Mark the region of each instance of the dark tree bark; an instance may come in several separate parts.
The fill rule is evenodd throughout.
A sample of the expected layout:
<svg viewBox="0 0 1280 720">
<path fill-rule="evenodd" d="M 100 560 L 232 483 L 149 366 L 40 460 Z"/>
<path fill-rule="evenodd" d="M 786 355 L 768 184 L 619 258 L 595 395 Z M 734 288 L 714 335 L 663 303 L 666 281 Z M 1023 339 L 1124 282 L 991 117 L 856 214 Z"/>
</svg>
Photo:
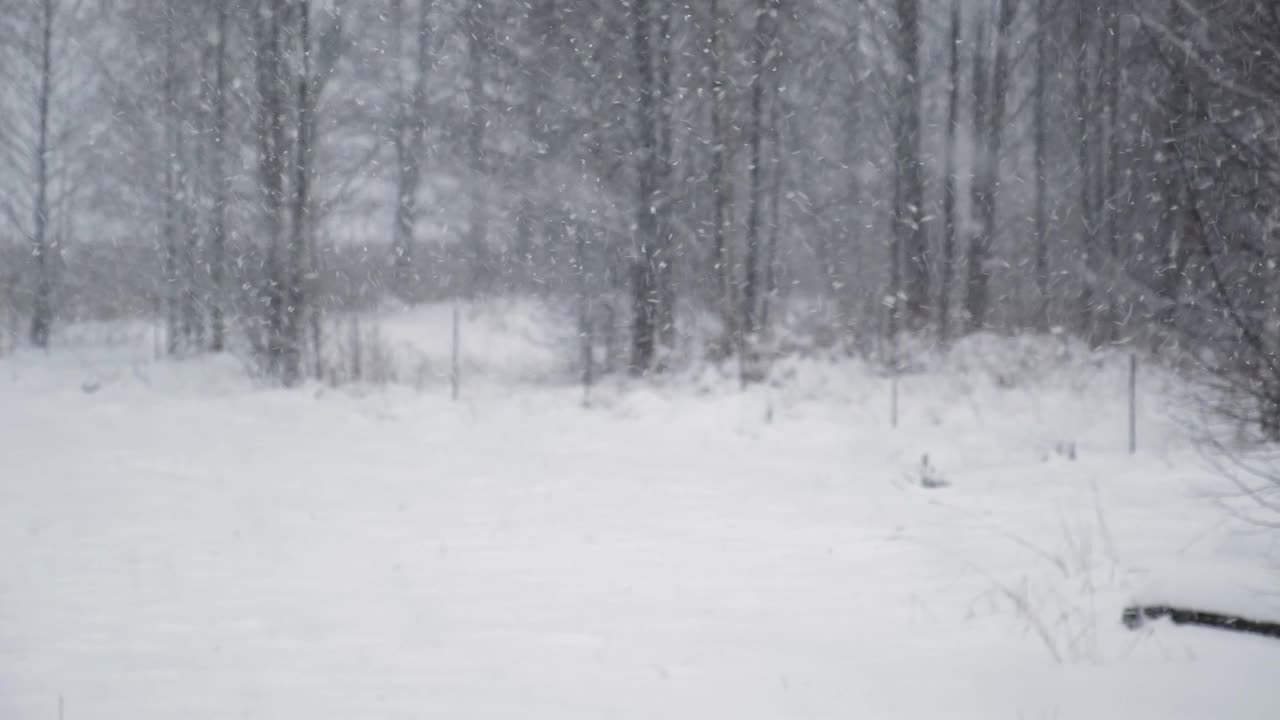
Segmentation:
<svg viewBox="0 0 1280 720">
<path fill-rule="evenodd" d="M 1073 32 L 1073 44 L 1076 49 L 1075 78 L 1075 90 L 1078 116 L 1077 127 L 1081 229 L 1080 241 L 1084 257 L 1084 270 L 1078 305 L 1078 318 L 1080 330 L 1088 339 L 1091 346 L 1097 347 L 1101 341 L 1096 304 L 1096 288 L 1101 272 L 1097 240 L 1099 230 L 1098 211 L 1095 201 L 1096 156 L 1093 148 L 1098 141 L 1094 129 L 1094 108 L 1090 74 L 1094 71 L 1089 49 L 1092 36 L 1089 3 L 1085 0 L 1079 0 Z"/>
<path fill-rule="evenodd" d="M 943 234 L 938 296 L 938 319 L 939 337 L 944 343 L 950 340 L 951 328 L 950 308 L 955 262 L 956 221 L 956 136 L 959 121 L 960 45 L 962 19 L 959 0 L 952 0 L 950 18 L 947 121 L 945 131 L 945 161 L 943 197 Z"/>
<path fill-rule="evenodd" d="M 256 128 L 259 159 L 260 186 L 266 246 L 265 256 L 266 366 L 269 374 L 284 377 L 284 356 L 287 351 L 286 323 L 288 283 L 284 257 L 286 148 L 286 94 L 282 23 L 286 13 L 285 0 L 263 0 L 259 7 L 259 34 L 256 60 L 259 103 Z"/>
<path fill-rule="evenodd" d="M 741 349 L 741 327 L 737 319 L 735 272 L 735 263 L 732 237 L 733 231 L 732 130 L 733 117 L 731 100 L 729 96 L 728 67 L 729 59 L 725 25 L 727 24 L 718 0 L 710 0 L 711 44 L 709 58 L 712 87 L 712 151 L 710 179 L 714 195 L 713 224 L 713 260 L 717 274 L 717 289 L 725 335 L 722 340 L 721 354 L 726 355 Z"/>
<path fill-rule="evenodd" d="M 41 10 L 39 84 L 37 103 L 37 141 L 35 149 L 35 198 L 32 239 L 32 252 L 36 272 L 32 314 L 29 336 L 32 345 L 41 348 L 48 348 L 53 320 L 53 257 L 57 252 L 48 239 L 49 133 L 50 102 L 53 91 L 52 45 L 55 16 L 54 0 L 43 0 Z"/>
<path fill-rule="evenodd" d="M 987 170 L 985 164 L 989 158 L 985 145 L 990 140 L 987 131 L 990 108 L 990 80 L 988 63 L 987 24 L 986 19 L 981 12 L 973 21 L 976 27 L 972 65 L 972 128 L 973 160 L 970 175 L 970 211 L 979 215 L 979 228 L 969 235 L 966 251 L 966 271 L 964 301 L 965 324 L 966 330 L 981 326 L 982 319 L 975 320 L 975 313 L 982 311 L 972 306 L 981 294 L 977 287 L 982 283 L 981 268 L 983 249 L 987 241 L 984 235 L 986 228 L 981 224 L 982 208 L 985 203 Z"/>
<path fill-rule="evenodd" d="M 1159 147 L 1160 159 L 1158 164 L 1159 184 L 1162 201 L 1159 234 L 1161 261 L 1156 270 L 1156 290 L 1162 303 L 1156 314 L 1156 320 L 1166 333 L 1174 330 L 1183 288 L 1187 282 L 1186 273 L 1196 244 L 1190 236 L 1194 231 L 1188 211 L 1191 196 L 1183 183 L 1184 170 L 1191 160 L 1183 148 L 1194 110 L 1186 69 L 1173 59 L 1178 56 L 1178 50 L 1166 41 L 1167 48 L 1161 50 L 1163 59 L 1169 70 L 1171 86 L 1168 103 L 1161 109 L 1163 124 Z M 1173 33 L 1186 33 L 1184 10 L 1179 0 L 1169 0 L 1168 26 Z"/>
<path fill-rule="evenodd" d="M 226 347 L 226 328 L 227 208 L 230 189 L 225 167 L 226 145 L 228 141 L 226 47 L 230 28 L 228 3 L 221 0 L 215 0 L 217 11 L 214 44 L 214 75 L 211 93 L 212 124 L 210 160 L 212 193 L 209 259 L 210 283 L 210 349 L 215 352 L 222 352 Z"/>
<path fill-rule="evenodd" d="M 657 38 L 658 52 L 656 78 L 656 100 L 658 144 L 658 194 L 655 205 L 658 216 L 658 263 L 654 274 L 657 288 L 656 329 L 656 340 L 664 355 L 668 355 L 674 350 L 676 337 L 675 305 L 676 301 L 675 266 L 680 257 L 676 243 L 674 205 L 678 189 L 675 185 L 673 108 L 675 104 L 672 79 L 674 68 L 672 28 L 672 15 L 676 10 L 672 0 L 659 0 L 660 4 L 657 20 Z"/>
<path fill-rule="evenodd" d="M 986 158 L 981 162 L 979 176 L 981 187 L 977 207 L 982 227 L 980 234 L 973 239 L 968 256 L 966 295 L 966 306 L 969 332 L 985 328 L 990 304 L 991 254 L 997 231 L 1000 162 L 1007 96 L 1009 55 L 1007 47 L 1010 30 L 1016 11 L 1017 0 L 998 0 L 997 19 L 994 38 L 995 54 L 989 94 L 990 110 L 986 117 L 986 126 L 977 130 L 985 134 L 985 142 L 981 146 Z"/>
<path fill-rule="evenodd" d="M 1046 5 L 1049 0 L 1037 0 L 1036 11 L 1036 74 L 1033 88 L 1034 118 L 1035 222 L 1034 274 L 1039 297 L 1035 313 L 1035 326 L 1040 332 L 1049 333 L 1050 272 L 1048 258 L 1048 209 L 1047 164 L 1048 151 L 1046 90 L 1049 80 L 1048 58 L 1046 52 L 1048 33 L 1052 31 L 1047 21 Z"/>
<path fill-rule="evenodd" d="M 764 294 L 761 300 L 761 326 L 768 328 L 771 321 L 771 308 L 779 293 L 778 251 L 781 232 L 780 198 L 784 184 L 783 143 L 783 112 L 784 100 L 780 87 L 775 84 L 775 92 L 769 107 L 769 138 L 771 149 L 769 164 L 770 168 L 767 198 L 768 202 L 768 242 L 764 267 Z M 780 26 L 777 31 L 777 45 L 776 54 L 771 65 L 774 72 L 779 73 L 783 52 Z M 777 22 L 781 25 L 782 17 L 780 7 Z"/>
<path fill-rule="evenodd" d="M 745 274 L 743 286 L 743 301 L 742 320 L 743 330 L 748 336 L 757 331 L 760 323 L 760 274 L 762 235 L 761 216 L 765 198 L 762 174 L 762 145 L 765 133 L 765 103 L 766 85 L 771 89 L 777 81 L 769 63 L 776 52 L 776 28 L 778 9 L 775 0 L 755 0 L 755 24 L 752 37 L 751 70 L 750 122 L 748 131 L 749 175 L 749 187 L 748 210 L 745 243 Z"/>
<path fill-rule="evenodd" d="M 468 77 L 466 94 L 468 100 L 467 143 L 472 183 L 470 190 L 469 223 L 466 244 L 470 257 L 470 275 L 468 289 L 472 292 L 487 293 L 493 281 L 494 267 L 488 242 L 489 202 L 488 190 L 490 169 L 485 146 L 487 105 L 484 88 L 486 60 L 491 48 L 487 6 L 483 0 L 472 0 L 466 4 L 463 14 L 463 23 L 467 37 L 468 52 L 467 69 Z"/>
<path fill-rule="evenodd" d="M 406 90 L 402 78 L 399 83 L 398 111 L 393 134 L 398 170 L 397 202 L 393 227 L 392 250 L 395 291 L 403 300 L 412 301 L 420 297 L 419 279 L 416 275 L 414 239 L 417 215 L 417 197 L 421 180 L 421 167 L 425 145 L 427 101 L 427 80 L 430 64 L 430 15 L 432 0 L 422 0 L 418 12 L 415 36 L 416 47 L 412 86 Z M 401 59 L 400 30 L 405 20 L 402 0 L 391 0 L 391 15 L 394 28 L 392 53 L 398 64 Z"/>
<path fill-rule="evenodd" d="M 183 162 L 183 134 L 178 109 L 178 64 L 174 31 L 174 18 L 166 14 L 164 19 L 165 47 L 165 63 L 163 91 L 166 154 L 165 163 L 165 190 L 163 220 L 164 303 L 166 316 L 166 353 L 172 357 L 179 352 L 181 333 L 183 281 L 179 271 L 179 241 L 181 210 L 179 203 L 182 179 L 178 166 Z"/>
<path fill-rule="evenodd" d="M 182 107 L 174 107 L 178 119 L 174 127 L 175 139 L 173 159 L 176 164 L 176 182 L 177 196 L 171 199 L 176 205 L 176 217 L 180 226 L 175 235 L 175 242 L 180 242 L 178 250 L 179 269 L 175 289 L 177 299 L 182 343 L 186 352 L 198 351 L 203 343 L 203 323 L 199 299 L 202 270 L 200 259 L 201 240 L 196 215 L 196 199 L 199 195 L 198 172 L 192 172 L 192 168 L 200 168 L 203 159 L 198 137 L 188 138 L 189 118 Z M 190 100 L 185 91 L 180 98 L 175 96 L 175 106 L 184 104 Z M 185 87 L 188 80 L 185 72 L 176 76 Z"/>
<path fill-rule="evenodd" d="M 928 289 L 929 271 L 928 242 L 924 216 L 924 183 L 921 142 L 921 87 L 919 71 L 919 0 L 897 0 L 898 46 L 900 69 L 898 89 L 894 155 L 899 198 L 895 210 L 895 236 L 899 238 L 906 320 L 909 327 L 916 329 L 923 327 L 928 318 Z"/>
<path fill-rule="evenodd" d="M 304 284 L 309 260 L 308 245 L 312 151 L 312 127 L 313 102 L 311 64 L 310 0 L 298 0 L 298 39 L 302 72 L 297 82 L 295 147 L 293 156 L 294 172 L 291 231 L 287 248 L 285 327 L 285 349 L 282 368 L 282 380 L 286 386 L 294 385 L 301 379 L 302 357 L 305 346 L 305 325 L 307 301 Z"/>
<path fill-rule="evenodd" d="M 657 284 L 658 246 L 658 218 L 654 208 L 658 186 L 658 141 L 655 122 L 655 86 L 653 62 L 651 0 L 632 0 L 632 37 L 637 73 L 637 99 L 635 108 L 638 134 L 637 161 L 637 187 L 635 233 L 631 263 L 632 317 L 632 348 L 630 370 L 633 375 L 641 375 L 653 368 L 656 345 L 658 290 Z"/>
<path fill-rule="evenodd" d="M 1098 185 L 1104 194 L 1097 205 L 1103 215 L 1103 232 L 1107 242 L 1106 285 L 1106 310 L 1102 340 L 1107 341 L 1114 339 L 1119 331 L 1121 313 L 1114 280 L 1119 277 L 1121 269 L 1120 244 L 1121 226 L 1120 203 L 1124 202 L 1124 194 L 1120 184 L 1120 165 L 1122 130 L 1119 122 L 1120 92 L 1122 79 L 1121 34 L 1119 0 L 1113 0 L 1105 10 L 1102 45 L 1106 58 L 1102 64 L 1106 86 L 1103 98 L 1106 144 L 1099 143 L 1101 177 Z"/>
<path fill-rule="evenodd" d="M 1237 615 L 1173 606 L 1160 605 L 1156 606 L 1131 606 L 1124 609 L 1122 619 L 1126 627 L 1137 630 L 1149 620 L 1167 618 L 1176 625 L 1193 625 L 1280 639 L 1280 623 L 1253 619 Z"/>
</svg>

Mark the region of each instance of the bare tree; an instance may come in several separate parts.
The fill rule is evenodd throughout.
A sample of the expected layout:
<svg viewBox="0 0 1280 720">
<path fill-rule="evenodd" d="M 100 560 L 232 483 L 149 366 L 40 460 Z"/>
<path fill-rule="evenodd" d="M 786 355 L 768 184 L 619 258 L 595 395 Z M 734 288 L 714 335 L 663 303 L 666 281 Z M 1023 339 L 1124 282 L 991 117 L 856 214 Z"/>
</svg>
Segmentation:
<svg viewBox="0 0 1280 720">
<path fill-rule="evenodd" d="M 1280 42 L 1280 11 L 1270 2 L 1247 0 L 1220 4 L 1179 0 L 1162 15 L 1159 7 L 1146 7 L 1140 17 L 1145 29 L 1159 41 L 1154 45 L 1175 86 L 1164 112 L 1176 114 L 1166 118 L 1160 152 L 1171 155 L 1165 165 L 1179 176 L 1164 183 L 1170 194 L 1162 199 L 1174 235 L 1165 249 L 1163 273 L 1180 272 L 1166 283 L 1191 282 L 1193 291 L 1171 317 L 1183 344 L 1198 351 L 1189 355 L 1204 370 L 1205 399 L 1217 419 L 1225 418 L 1269 443 L 1280 439 L 1280 316 L 1273 300 L 1280 272 L 1280 213 L 1273 199 L 1280 194 L 1280 81 L 1280 58 L 1272 51 Z M 1265 479 L 1278 486 L 1280 473 L 1270 468 Z M 1183 242 L 1192 245 L 1193 258 L 1184 256 Z M 1171 286 L 1165 294 L 1180 297 Z"/>
</svg>

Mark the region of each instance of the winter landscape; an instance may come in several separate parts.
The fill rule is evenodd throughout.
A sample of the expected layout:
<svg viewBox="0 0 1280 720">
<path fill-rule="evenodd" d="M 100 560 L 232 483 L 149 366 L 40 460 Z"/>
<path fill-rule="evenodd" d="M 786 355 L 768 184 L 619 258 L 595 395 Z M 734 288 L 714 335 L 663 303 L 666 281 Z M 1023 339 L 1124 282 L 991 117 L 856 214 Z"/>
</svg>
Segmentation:
<svg viewBox="0 0 1280 720">
<path fill-rule="evenodd" d="M 1259 0 L 0 0 L 0 718 L 61 720 L 409 718 L 1267 718 L 1280 710 L 1280 404 L 1280 9 Z"/>
<path fill-rule="evenodd" d="M 1132 632 L 1121 624 L 1122 609 L 1134 601 L 1200 603 L 1218 611 L 1280 617 L 1274 531 L 1244 522 L 1224 510 L 1235 495 L 1173 420 L 1178 378 L 1156 371 L 1143 375 L 1138 400 L 1139 451 L 1127 449 L 1127 355 L 1092 353 L 1075 341 L 1022 344 L 975 336 L 900 383 L 900 425 L 889 426 L 890 382 L 861 362 L 784 361 L 775 368 L 777 381 L 739 390 L 736 379 L 710 371 L 643 386 L 602 384 L 583 409 L 580 387 L 524 381 L 556 367 L 514 366 L 512 359 L 555 356 L 504 328 L 497 356 L 481 345 L 464 346 L 463 366 L 475 373 L 455 403 L 446 380 L 410 387 L 275 390 L 253 383 L 229 357 L 154 363 L 149 342 L 13 354 L 3 365 L 3 548 L 0 715 L 54 718 L 61 696 L 67 717 L 887 717 L 1274 718 L 1280 650 L 1275 639 L 1156 622 Z M 445 311 L 400 318 L 426 357 L 450 336 Z M 925 454 L 945 488 L 922 487 Z M 499 323 L 517 311 L 507 307 L 472 324 Z"/>
</svg>

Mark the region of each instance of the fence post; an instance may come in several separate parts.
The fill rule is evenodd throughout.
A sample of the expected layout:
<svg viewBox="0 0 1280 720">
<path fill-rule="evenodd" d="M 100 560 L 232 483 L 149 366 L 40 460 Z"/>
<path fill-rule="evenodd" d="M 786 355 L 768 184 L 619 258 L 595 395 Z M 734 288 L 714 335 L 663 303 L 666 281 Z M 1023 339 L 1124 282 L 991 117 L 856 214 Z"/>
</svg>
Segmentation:
<svg viewBox="0 0 1280 720">
<path fill-rule="evenodd" d="M 1136 397 L 1137 371 L 1138 363 L 1136 353 L 1131 353 L 1130 359 L 1129 376 L 1129 414 L 1128 418 L 1129 422 L 1129 454 L 1135 454 L 1137 445 L 1136 426 Z"/>
<path fill-rule="evenodd" d="M 582 407 L 589 408 L 593 381 L 594 338 L 588 281 L 586 252 L 587 244 L 586 231 L 582 224 L 574 224 L 575 249 L 578 278 L 579 329 L 581 345 L 582 377 Z"/>
<path fill-rule="evenodd" d="M 580 349 L 582 366 L 582 404 L 584 408 L 590 407 L 591 393 L 593 382 L 593 355 L 594 335 L 588 305 L 587 295 L 585 291 L 580 298 L 580 308 L 579 329 L 581 345 Z"/>
<path fill-rule="evenodd" d="M 892 428 L 897 428 L 898 424 L 898 411 L 899 399 L 898 386 L 899 382 L 897 369 L 895 364 L 891 371 L 891 380 L 890 419 Z"/>
<path fill-rule="evenodd" d="M 460 392 L 460 316 L 458 303 L 455 298 L 452 308 L 452 337 L 451 360 L 451 396 L 454 401 L 458 400 Z"/>
</svg>

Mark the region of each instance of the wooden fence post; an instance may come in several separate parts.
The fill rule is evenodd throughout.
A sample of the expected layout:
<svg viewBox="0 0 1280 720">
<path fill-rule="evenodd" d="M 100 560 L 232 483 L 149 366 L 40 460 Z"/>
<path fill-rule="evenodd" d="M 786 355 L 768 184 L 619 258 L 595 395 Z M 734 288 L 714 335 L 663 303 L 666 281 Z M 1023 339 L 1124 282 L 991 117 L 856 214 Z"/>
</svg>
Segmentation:
<svg viewBox="0 0 1280 720">
<path fill-rule="evenodd" d="M 1129 423 L 1128 427 L 1129 449 L 1129 454 L 1135 454 L 1137 445 L 1136 424 L 1136 399 L 1137 371 L 1138 363 L 1136 353 L 1131 353 L 1130 357 L 1129 372 L 1129 413 L 1128 417 Z"/>
<path fill-rule="evenodd" d="M 451 396 L 454 401 L 458 400 L 460 392 L 460 315 L 458 302 L 455 298 L 452 309 L 452 337 L 451 360 Z"/>
</svg>

